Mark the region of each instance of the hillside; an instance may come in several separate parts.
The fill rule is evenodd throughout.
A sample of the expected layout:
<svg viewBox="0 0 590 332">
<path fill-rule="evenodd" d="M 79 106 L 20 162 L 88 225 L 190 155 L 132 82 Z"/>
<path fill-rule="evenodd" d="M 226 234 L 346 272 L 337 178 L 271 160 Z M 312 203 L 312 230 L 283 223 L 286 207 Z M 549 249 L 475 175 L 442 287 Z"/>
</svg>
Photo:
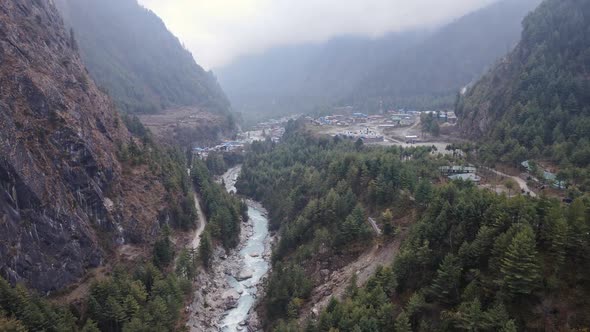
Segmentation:
<svg viewBox="0 0 590 332">
<path fill-rule="evenodd" d="M 429 148 L 379 148 L 348 140 L 314 136 L 301 125 L 289 124 L 282 143 L 256 143 L 245 161 L 237 185 L 238 191 L 262 202 L 269 210 L 270 229 L 276 229 L 279 236 L 273 254 L 273 267 L 268 279 L 266 291 L 258 310 L 266 322 L 265 330 L 278 332 L 299 331 L 543 331 L 586 330 L 590 323 L 587 313 L 590 307 L 588 277 L 590 241 L 588 237 L 590 201 L 586 195 L 566 204 L 555 198 L 499 195 L 464 181 L 446 181 L 437 170 L 446 160 L 431 153 Z M 383 232 L 374 232 L 367 220 L 372 216 Z M 382 263 L 384 267 L 374 267 L 375 261 Z"/>
<path fill-rule="evenodd" d="M 355 105 L 358 109 L 376 112 L 382 99 L 387 107 L 408 107 L 421 108 L 435 106 L 452 107 L 458 90 L 477 79 L 500 57 L 508 52 L 518 41 L 523 17 L 538 4 L 541 0 L 504 0 L 465 16 L 435 31 L 414 31 L 390 34 L 380 38 L 342 37 L 323 43 L 278 47 L 259 54 L 246 56 L 223 68 L 217 69 L 220 81 L 236 109 L 248 116 L 255 112 L 278 113 L 314 111 L 336 105 Z"/>
<path fill-rule="evenodd" d="M 503 162 L 519 163 L 528 158 L 547 160 L 567 168 L 586 168 L 590 163 L 590 111 L 588 107 L 590 100 L 590 2 L 578 0 L 547 0 L 524 21 L 524 29 L 521 41 L 514 51 L 462 97 L 457 106 L 457 112 L 461 119 L 461 126 L 465 135 L 482 140 L 487 143 L 482 151 L 482 157 L 492 161 L 500 155 Z M 579 177 L 579 171 L 574 174 L 560 174 L 567 178 Z"/>
<path fill-rule="evenodd" d="M 170 221 L 173 226 L 184 217 L 179 201 L 187 192 L 181 190 L 186 173 L 179 158 L 172 156 L 150 142 L 150 137 L 129 119 L 123 120 L 116 111 L 113 102 L 99 90 L 87 73 L 57 10 L 51 2 L 30 0 L 8 0 L 0 2 L 0 157 L 0 274 L 12 283 L 23 283 L 45 294 L 60 290 L 84 277 L 88 269 L 105 264 L 120 244 L 151 244 L 160 234 L 160 221 Z M 131 134 L 126 125 L 135 133 Z"/>
<path fill-rule="evenodd" d="M 228 101 L 212 73 L 204 70 L 195 61 L 190 53 L 183 47 L 178 39 L 168 31 L 162 20 L 152 12 L 140 6 L 136 0 L 57 0 L 67 24 L 71 26 L 79 46 L 82 57 L 91 75 L 99 85 L 107 90 L 122 111 L 134 113 L 152 113 L 171 108 L 183 106 L 199 106 L 215 113 L 228 113 L 230 106 Z"/>
<path fill-rule="evenodd" d="M 377 66 L 372 73 L 356 86 L 352 101 L 356 106 L 369 110 L 375 110 L 381 99 L 387 107 L 409 107 L 421 109 L 432 107 L 448 107 L 452 105 L 459 90 L 477 79 L 499 58 L 511 50 L 518 41 L 521 30 L 521 20 L 539 4 L 541 0 L 502 0 L 480 10 L 462 17 L 442 28 L 423 42 L 399 56 Z"/>
</svg>

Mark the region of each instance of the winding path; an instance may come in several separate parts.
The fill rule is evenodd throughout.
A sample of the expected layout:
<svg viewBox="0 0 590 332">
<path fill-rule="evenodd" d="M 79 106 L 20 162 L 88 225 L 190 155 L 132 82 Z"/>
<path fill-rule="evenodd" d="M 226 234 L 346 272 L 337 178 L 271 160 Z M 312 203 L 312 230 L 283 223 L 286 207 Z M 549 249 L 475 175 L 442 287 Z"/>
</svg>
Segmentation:
<svg viewBox="0 0 590 332">
<path fill-rule="evenodd" d="M 207 221 L 202 209 L 199 199 L 198 193 L 194 189 L 194 195 L 195 207 L 197 212 L 198 220 L 198 227 L 196 231 L 193 239 L 191 243 L 191 248 L 197 250 L 198 250 L 200 243 L 202 233 L 204 232 Z"/>
</svg>

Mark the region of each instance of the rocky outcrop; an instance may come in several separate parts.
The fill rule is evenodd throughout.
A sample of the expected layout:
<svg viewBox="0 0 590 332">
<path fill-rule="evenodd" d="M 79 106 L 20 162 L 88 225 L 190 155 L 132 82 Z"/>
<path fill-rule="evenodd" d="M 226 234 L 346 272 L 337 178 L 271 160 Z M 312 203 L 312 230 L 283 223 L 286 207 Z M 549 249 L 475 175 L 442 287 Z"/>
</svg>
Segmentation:
<svg viewBox="0 0 590 332">
<path fill-rule="evenodd" d="M 144 197 L 128 190 L 138 188 L 158 193 L 164 192 L 155 175 L 145 171 L 123 172 L 123 167 L 117 158 L 117 145 L 132 139 L 109 98 L 100 91 L 89 77 L 79 57 L 73 37 L 64 29 L 62 20 L 51 1 L 29 0 L 5 0 L 0 3 L 0 274 L 12 282 L 23 282 L 43 292 L 55 291 L 81 278 L 87 269 L 102 264 L 107 256 L 101 244 L 125 242 L 131 235 L 140 242 L 158 233 L 157 216 L 164 203 L 155 195 Z M 140 209 L 145 204 L 150 204 L 156 208 Z"/>
</svg>

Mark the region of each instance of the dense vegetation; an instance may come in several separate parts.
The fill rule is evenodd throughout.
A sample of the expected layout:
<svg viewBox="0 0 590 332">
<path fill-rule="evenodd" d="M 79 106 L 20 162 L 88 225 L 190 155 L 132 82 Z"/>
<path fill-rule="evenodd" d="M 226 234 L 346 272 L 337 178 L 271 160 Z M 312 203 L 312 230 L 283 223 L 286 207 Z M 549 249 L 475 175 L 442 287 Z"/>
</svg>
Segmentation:
<svg viewBox="0 0 590 332">
<path fill-rule="evenodd" d="M 321 257 L 335 257 L 340 254 L 353 256 L 371 242 L 373 233 L 367 221 L 369 215 L 378 216 L 387 237 L 394 234 L 392 222 L 395 216 L 402 216 L 410 210 L 415 196 L 420 205 L 428 198 L 431 188 L 427 179 L 436 177 L 437 173 L 434 161 L 430 162 L 430 148 L 420 148 L 404 150 L 395 147 L 386 149 L 364 147 L 362 143 L 328 138 L 317 138 L 303 132 L 298 123 L 290 122 L 283 142 L 277 145 L 269 141 L 253 144 L 251 152 L 246 158 L 237 186 L 239 192 L 259 200 L 269 209 L 270 227 L 280 232 L 280 240 L 274 251 L 274 267 L 267 287 L 266 308 L 271 321 L 280 318 L 296 317 L 299 309 L 309 295 L 313 284 L 305 268 L 310 262 Z M 380 218 L 386 207 L 392 209 L 386 214 L 388 218 Z"/>
<path fill-rule="evenodd" d="M 563 206 L 559 201 L 543 198 L 535 200 L 521 197 L 511 199 L 478 189 L 468 184 L 452 183 L 436 190 L 432 201 L 424 211 L 419 222 L 413 226 L 392 266 L 379 271 L 363 289 L 357 289 L 352 285 L 347 299 L 342 302 L 333 301 L 315 323 L 310 323 L 308 331 L 328 331 L 332 328 L 341 331 L 505 331 L 561 329 L 585 329 L 590 325 L 587 313 L 590 308 L 588 271 L 590 260 L 587 253 L 590 248 L 590 199 L 579 199 L 569 206 Z"/>
<path fill-rule="evenodd" d="M 282 143 L 276 144 L 269 141 L 253 145 L 238 182 L 238 190 L 263 202 L 270 212 L 271 228 L 279 230 L 280 238 L 273 255 L 273 269 L 267 285 L 265 309 L 269 321 L 277 331 L 507 331 L 559 329 L 566 326 L 581 329 L 590 327 L 586 313 L 590 310 L 588 270 L 590 263 L 587 253 L 590 248 L 590 199 L 584 195 L 568 206 L 553 198 L 508 197 L 479 189 L 469 183 L 453 182 L 436 188 L 430 183 L 437 178 L 436 167 L 444 157 L 434 158 L 425 149 L 370 148 L 354 142 L 323 137 L 317 138 L 305 133 L 294 123 L 290 123 Z M 385 231 L 385 237 L 395 236 L 397 224 L 393 221 L 412 212 L 417 214 L 417 222 L 411 225 L 400 252 L 390 266 L 382 268 L 361 288 L 351 283 L 343 301 L 333 300 L 319 316 L 302 327 L 296 324 L 304 305 L 318 281 L 314 277 L 314 266 L 324 255 L 340 259 L 369 243 L 372 236 L 366 220 L 367 216 L 376 216 Z"/>
<path fill-rule="evenodd" d="M 169 271 L 169 265 L 174 256 L 173 252 L 168 262 L 162 264 L 160 269 L 149 263 L 140 265 L 133 269 L 116 268 L 109 278 L 93 284 L 83 306 L 59 307 L 32 293 L 21 285 L 14 287 L 0 277 L 0 331 L 22 332 L 27 331 L 81 331 L 86 332 L 109 331 L 115 332 L 124 331 L 178 331 L 177 326 L 183 304 L 191 292 L 193 279 L 198 265 L 198 258 L 193 252 L 184 251 L 179 254 L 175 272 Z M 156 245 L 154 252 L 161 250 Z"/>
<path fill-rule="evenodd" d="M 95 284 L 92 288 L 88 303 L 88 320 L 85 326 L 86 331 L 94 324 L 102 331 L 176 331 L 176 325 L 186 296 L 190 295 L 191 287 L 191 279 L 180 279 L 173 274 L 164 275 L 155 266 L 147 265 L 139 268 L 131 275 L 127 272 L 121 271 L 115 271 L 112 278 L 106 281 Z"/>
<path fill-rule="evenodd" d="M 41 298 L 35 295 L 31 295 L 27 289 L 21 285 L 14 288 L 6 281 L 0 277 L 0 331 L 10 331 L 21 332 L 29 330 L 36 331 L 63 331 L 74 330 L 75 324 L 75 319 L 70 311 L 64 309 L 54 307 Z"/>
<path fill-rule="evenodd" d="M 200 195 L 203 205 L 204 212 L 208 219 L 207 230 L 207 234 L 220 241 L 226 249 L 234 248 L 239 243 L 239 239 L 241 222 L 247 220 L 247 205 L 237 197 L 227 192 L 221 184 L 215 182 L 212 175 L 207 168 L 206 163 L 199 159 L 194 159 L 191 174 L 195 186 Z"/>
<path fill-rule="evenodd" d="M 216 152 L 210 152 L 205 160 L 207 168 L 211 174 L 215 175 L 220 176 L 227 172 L 230 168 L 242 163 L 244 159 L 244 154 L 240 152 L 231 153 L 231 152 L 220 153 Z"/>
<path fill-rule="evenodd" d="M 517 164 L 528 159 L 545 160 L 560 167 L 562 178 L 580 186 L 582 192 L 590 189 L 590 175 L 588 167 L 590 163 L 590 80 L 588 74 L 590 67 L 590 2 L 581 0 L 547 0 L 533 13 L 525 19 L 521 43 L 511 54 L 458 101 L 457 112 L 461 119 L 464 131 L 472 136 L 483 137 L 486 144 L 479 151 L 480 157 L 490 162 L 499 161 Z"/>
<path fill-rule="evenodd" d="M 212 73 L 204 71 L 194 60 L 191 54 L 183 47 L 178 39 L 169 32 L 163 22 L 152 12 L 140 6 L 136 0 L 58 0 L 58 4 L 68 25 L 73 26 L 73 34 L 78 42 L 80 52 L 91 75 L 96 82 L 107 90 L 109 94 L 116 102 L 121 111 L 136 113 L 151 113 L 175 106 L 201 106 L 216 112 L 229 113 L 229 103 Z"/>
</svg>

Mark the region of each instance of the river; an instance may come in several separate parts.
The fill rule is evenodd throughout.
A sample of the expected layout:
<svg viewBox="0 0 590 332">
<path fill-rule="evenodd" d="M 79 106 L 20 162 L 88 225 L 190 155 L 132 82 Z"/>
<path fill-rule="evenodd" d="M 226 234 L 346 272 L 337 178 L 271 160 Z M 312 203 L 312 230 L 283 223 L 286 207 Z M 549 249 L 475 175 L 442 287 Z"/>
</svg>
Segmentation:
<svg viewBox="0 0 590 332">
<path fill-rule="evenodd" d="M 202 272 L 197 278 L 197 289 L 195 293 L 195 299 L 189 308 L 190 317 L 188 323 L 191 331 L 219 331 L 228 332 L 249 330 L 256 331 L 261 329 L 256 312 L 254 308 L 262 290 L 261 285 L 270 268 L 271 238 L 268 229 L 268 222 L 266 210 L 259 203 L 247 200 L 249 221 L 242 224 L 242 228 L 239 246 L 226 254 L 222 249 L 216 249 L 212 270 Z M 235 184 L 242 168 L 238 166 L 229 170 L 221 177 L 228 192 L 236 192 Z"/>
<path fill-rule="evenodd" d="M 238 324 L 248 321 L 249 314 L 256 301 L 256 296 L 260 282 L 267 273 L 269 268 L 268 256 L 266 250 L 268 235 L 268 221 L 263 209 L 253 202 L 248 202 L 248 214 L 253 226 L 252 231 L 252 236 L 249 237 L 246 244 L 240 251 L 240 256 L 243 260 L 240 274 L 252 277 L 246 280 L 239 281 L 233 276 L 229 275 L 226 277 L 228 282 L 240 295 L 238 302 L 238 306 L 226 312 L 226 315 L 221 325 L 223 331 L 238 331 L 243 328 Z"/>
</svg>

